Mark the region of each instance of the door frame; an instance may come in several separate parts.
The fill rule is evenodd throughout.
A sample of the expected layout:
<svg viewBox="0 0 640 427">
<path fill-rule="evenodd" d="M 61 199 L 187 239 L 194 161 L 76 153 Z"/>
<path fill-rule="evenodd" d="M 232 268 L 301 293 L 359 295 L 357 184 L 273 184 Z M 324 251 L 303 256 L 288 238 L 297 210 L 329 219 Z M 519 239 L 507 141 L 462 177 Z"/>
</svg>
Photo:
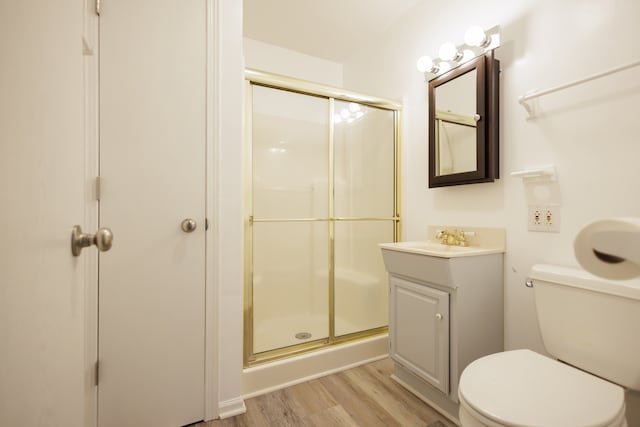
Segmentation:
<svg viewBox="0 0 640 427">
<path fill-rule="evenodd" d="M 222 109 L 220 73 L 220 57 L 221 27 L 220 0 L 205 0 L 207 13 L 206 68 L 206 132 L 205 187 L 206 191 L 205 212 L 209 225 L 205 231 L 205 314 L 204 421 L 212 420 L 219 416 L 218 339 L 217 333 L 219 325 L 217 311 L 219 288 L 218 268 L 220 256 L 220 239 L 218 233 L 219 218 L 216 212 L 221 203 L 219 188 L 220 178 L 218 164 L 221 141 L 219 113 Z M 84 64 L 84 90 L 85 180 L 85 226 L 87 230 L 97 230 L 99 223 L 99 214 L 96 190 L 96 178 L 99 173 L 99 17 L 96 12 L 94 0 L 83 0 L 84 29 L 83 40 Z M 86 267 L 85 320 L 85 426 L 97 426 L 98 405 L 95 368 L 98 357 L 98 257 L 97 252 L 92 256 L 85 256 Z"/>
</svg>

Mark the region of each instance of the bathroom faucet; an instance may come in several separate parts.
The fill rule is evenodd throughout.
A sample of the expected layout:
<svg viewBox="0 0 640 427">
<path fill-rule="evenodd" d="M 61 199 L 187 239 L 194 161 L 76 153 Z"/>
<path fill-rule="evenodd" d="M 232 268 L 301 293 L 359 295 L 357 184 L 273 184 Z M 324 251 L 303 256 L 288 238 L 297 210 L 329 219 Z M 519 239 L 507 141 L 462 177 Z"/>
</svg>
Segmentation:
<svg viewBox="0 0 640 427">
<path fill-rule="evenodd" d="M 465 232 L 461 230 L 454 229 L 453 231 L 446 230 L 442 230 L 438 231 L 435 238 L 440 240 L 442 244 L 456 246 L 468 246 L 468 243 L 466 239 Z"/>
</svg>

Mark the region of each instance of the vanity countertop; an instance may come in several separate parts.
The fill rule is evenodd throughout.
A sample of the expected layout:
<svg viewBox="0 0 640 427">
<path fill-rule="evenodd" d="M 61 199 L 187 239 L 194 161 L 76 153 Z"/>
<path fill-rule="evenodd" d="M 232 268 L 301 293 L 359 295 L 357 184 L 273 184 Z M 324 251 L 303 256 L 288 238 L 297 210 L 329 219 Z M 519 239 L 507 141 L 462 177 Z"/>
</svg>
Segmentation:
<svg viewBox="0 0 640 427">
<path fill-rule="evenodd" d="M 389 250 L 442 258 L 451 258 L 475 256 L 503 253 L 504 247 L 465 246 L 458 246 L 446 245 L 438 242 L 430 241 L 411 241 L 407 242 L 385 243 L 378 244 L 382 250 Z"/>
</svg>

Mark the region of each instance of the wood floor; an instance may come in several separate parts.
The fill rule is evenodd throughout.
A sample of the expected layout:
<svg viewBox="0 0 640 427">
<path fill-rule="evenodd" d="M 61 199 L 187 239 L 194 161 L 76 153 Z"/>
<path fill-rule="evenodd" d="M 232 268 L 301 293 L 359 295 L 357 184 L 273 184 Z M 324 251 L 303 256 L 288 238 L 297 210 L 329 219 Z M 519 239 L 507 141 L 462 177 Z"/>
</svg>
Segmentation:
<svg viewBox="0 0 640 427">
<path fill-rule="evenodd" d="M 394 366 L 389 358 L 379 361 L 246 400 L 247 412 L 235 417 L 198 424 L 197 427 L 277 427 L 294 426 L 310 427 L 359 426 L 363 427 L 386 426 L 456 427 L 455 425 L 402 387 L 390 378 Z"/>
</svg>

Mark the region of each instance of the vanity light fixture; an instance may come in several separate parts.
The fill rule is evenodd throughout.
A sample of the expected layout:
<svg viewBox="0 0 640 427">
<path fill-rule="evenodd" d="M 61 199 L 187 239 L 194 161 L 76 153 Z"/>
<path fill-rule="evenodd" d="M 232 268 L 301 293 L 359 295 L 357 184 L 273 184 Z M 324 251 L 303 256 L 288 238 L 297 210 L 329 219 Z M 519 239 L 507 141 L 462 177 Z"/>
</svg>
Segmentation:
<svg viewBox="0 0 640 427">
<path fill-rule="evenodd" d="M 428 72 L 432 73 L 436 73 L 439 71 L 439 67 L 435 64 L 434 65 L 433 59 L 429 56 L 423 56 L 418 59 L 416 66 L 417 65 L 418 72 L 419 71 L 423 73 Z"/>
<path fill-rule="evenodd" d="M 429 56 L 423 56 L 419 58 L 416 65 L 419 72 L 424 73 L 426 82 L 456 67 L 488 52 L 500 46 L 500 26 L 495 26 L 485 31 L 481 26 L 472 26 L 466 32 L 464 38 L 464 44 L 456 45 L 451 42 L 444 43 L 439 50 L 439 58 L 433 58 Z"/>
<path fill-rule="evenodd" d="M 483 48 L 489 46 L 491 40 L 480 26 L 471 26 L 465 33 L 464 39 L 466 44 L 473 47 L 481 47 Z"/>
<path fill-rule="evenodd" d="M 456 62 L 462 59 L 462 54 L 457 48 L 454 43 L 450 42 L 446 42 L 440 47 L 439 51 L 439 55 L 442 60 L 447 61 L 452 61 Z"/>
<path fill-rule="evenodd" d="M 439 63 L 439 73 L 437 74 L 442 74 L 452 69 L 453 68 L 450 61 L 443 61 Z"/>
</svg>

